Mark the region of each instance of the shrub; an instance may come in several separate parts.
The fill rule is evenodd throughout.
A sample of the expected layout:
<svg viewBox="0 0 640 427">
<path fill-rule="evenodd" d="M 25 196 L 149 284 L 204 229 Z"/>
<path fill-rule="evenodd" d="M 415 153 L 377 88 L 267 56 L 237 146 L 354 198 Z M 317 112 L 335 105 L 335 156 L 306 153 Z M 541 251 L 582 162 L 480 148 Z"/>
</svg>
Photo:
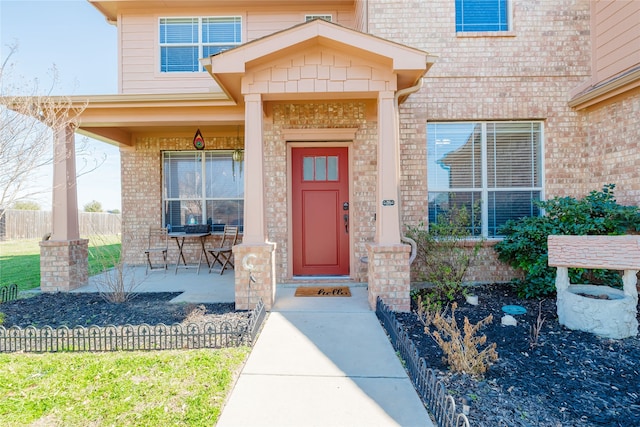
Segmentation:
<svg viewBox="0 0 640 427">
<path fill-rule="evenodd" d="M 482 245 L 482 239 L 471 240 L 472 218 L 465 205 L 451 207 L 446 213 L 439 214 L 437 222 L 429 224 L 427 229 L 422 222 L 416 227 L 407 226 L 407 235 L 415 241 L 417 246 L 416 261 L 413 265 L 418 269 L 418 278 L 435 286 L 431 289 L 418 291 L 413 297 L 423 296 L 423 303 L 428 302 L 429 304 L 453 301 L 456 297 L 465 293 L 462 285 L 465 274 Z"/>
<path fill-rule="evenodd" d="M 446 317 L 441 313 L 436 313 L 432 323 L 438 331 L 431 332 L 425 327 L 425 332 L 430 334 L 443 351 L 445 355 L 445 361 L 453 372 L 459 372 L 466 373 L 475 377 L 482 377 L 492 363 L 498 359 L 495 342 L 480 350 L 486 343 L 486 335 L 478 336 L 477 334 L 482 327 L 492 322 L 493 318 L 491 314 L 473 326 L 465 315 L 464 321 L 463 334 L 459 329 L 455 318 L 456 302 L 451 305 L 451 317 Z"/>
<path fill-rule="evenodd" d="M 537 202 L 538 206 L 546 212 L 544 216 L 523 218 L 519 220 L 508 220 L 499 231 L 506 237 L 494 246 L 498 254 L 499 259 L 524 272 L 524 278 L 513 281 L 520 296 L 530 298 L 551 295 L 555 292 L 555 268 L 548 266 L 547 236 L 552 235 L 619 235 L 640 230 L 640 213 L 637 207 L 619 205 L 614 198 L 614 184 L 606 184 L 601 191 L 593 191 L 581 200 L 570 197 L 558 197 L 545 201 Z M 570 280 L 574 283 L 589 283 L 600 284 L 605 283 L 615 286 L 621 286 L 619 273 L 608 270 L 569 269 Z"/>
</svg>

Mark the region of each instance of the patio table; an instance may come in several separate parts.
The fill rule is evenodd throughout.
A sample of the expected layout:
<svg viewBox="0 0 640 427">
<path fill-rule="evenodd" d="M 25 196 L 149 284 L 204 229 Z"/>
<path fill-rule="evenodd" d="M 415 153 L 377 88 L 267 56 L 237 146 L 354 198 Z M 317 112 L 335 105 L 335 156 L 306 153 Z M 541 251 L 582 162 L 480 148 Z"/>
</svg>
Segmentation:
<svg viewBox="0 0 640 427">
<path fill-rule="evenodd" d="M 201 250 L 198 262 L 197 273 L 199 274 L 203 253 L 208 266 L 209 268 L 210 264 L 206 251 L 205 245 L 206 237 L 210 235 L 210 232 L 200 233 L 173 232 L 168 234 L 168 236 L 176 241 L 178 248 L 178 255 L 175 272 L 176 274 L 180 265 L 181 260 L 186 268 L 187 264 L 183 252 L 184 245 L 186 241 L 190 241 L 197 243 L 196 238 L 200 241 Z"/>
</svg>

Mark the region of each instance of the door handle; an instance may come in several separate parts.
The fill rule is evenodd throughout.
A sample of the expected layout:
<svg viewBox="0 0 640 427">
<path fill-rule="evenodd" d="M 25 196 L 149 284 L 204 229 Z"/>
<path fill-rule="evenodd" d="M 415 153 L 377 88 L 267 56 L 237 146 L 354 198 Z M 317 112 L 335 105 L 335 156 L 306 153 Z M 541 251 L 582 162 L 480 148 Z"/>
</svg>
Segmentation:
<svg viewBox="0 0 640 427">
<path fill-rule="evenodd" d="M 345 231 L 348 235 L 349 231 L 349 216 L 348 214 L 344 214 L 343 219 L 344 217 Z"/>
</svg>

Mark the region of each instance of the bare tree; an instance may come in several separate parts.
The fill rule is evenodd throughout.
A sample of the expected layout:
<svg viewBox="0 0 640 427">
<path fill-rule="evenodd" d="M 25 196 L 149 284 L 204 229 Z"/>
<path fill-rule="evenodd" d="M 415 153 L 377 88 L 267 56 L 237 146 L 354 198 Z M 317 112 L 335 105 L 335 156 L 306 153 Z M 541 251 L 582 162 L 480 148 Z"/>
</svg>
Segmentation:
<svg viewBox="0 0 640 427">
<path fill-rule="evenodd" d="M 9 61 L 17 49 L 17 45 L 8 46 L 10 52 L 0 65 L 0 172 L 0 219 L 6 209 L 17 201 L 28 200 L 49 190 L 34 185 L 43 167 L 53 163 L 53 133 L 67 126 L 78 127 L 80 116 L 86 107 L 86 102 L 79 102 L 65 96 L 55 96 L 51 94 L 58 80 L 56 68 L 52 69 L 53 84 L 43 94 L 36 79 L 31 83 L 17 83 L 12 77 L 13 64 Z M 104 157 L 101 161 L 94 158 L 94 166 L 87 171 L 88 157 L 85 138 L 82 146 L 76 148 L 76 155 L 84 160 L 84 166 L 79 169 L 84 174 L 104 163 Z"/>
</svg>

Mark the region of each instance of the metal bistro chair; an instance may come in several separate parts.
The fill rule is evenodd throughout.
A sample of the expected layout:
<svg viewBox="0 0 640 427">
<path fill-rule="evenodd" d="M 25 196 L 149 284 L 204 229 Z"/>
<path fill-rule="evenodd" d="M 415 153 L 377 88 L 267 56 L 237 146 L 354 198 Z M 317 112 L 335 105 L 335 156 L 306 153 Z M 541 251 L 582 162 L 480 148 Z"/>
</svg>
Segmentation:
<svg viewBox="0 0 640 427">
<path fill-rule="evenodd" d="M 144 252 L 147 258 L 147 266 L 145 272 L 146 275 L 149 270 L 164 268 L 166 271 L 168 267 L 167 263 L 168 245 L 168 232 L 166 228 L 158 227 L 150 227 L 148 234 L 148 243 L 147 248 Z M 151 261 L 151 254 L 162 254 L 163 262 L 164 267 L 154 267 Z"/>
<path fill-rule="evenodd" d="M 229 267 L 234 270 L 234 265 L 231 260 L 233 247 L 236 243 L 238 238 L 239 230 L 239 226 L 229 226 L 225 225 L 222 240 L 220 246 L 217 248 L 209 249 L 208 252 L 212 255 L 213 259 L 209 268 L 209 274 L 216 263 L 221 265 L 220 275 Z"/>
</svg>

